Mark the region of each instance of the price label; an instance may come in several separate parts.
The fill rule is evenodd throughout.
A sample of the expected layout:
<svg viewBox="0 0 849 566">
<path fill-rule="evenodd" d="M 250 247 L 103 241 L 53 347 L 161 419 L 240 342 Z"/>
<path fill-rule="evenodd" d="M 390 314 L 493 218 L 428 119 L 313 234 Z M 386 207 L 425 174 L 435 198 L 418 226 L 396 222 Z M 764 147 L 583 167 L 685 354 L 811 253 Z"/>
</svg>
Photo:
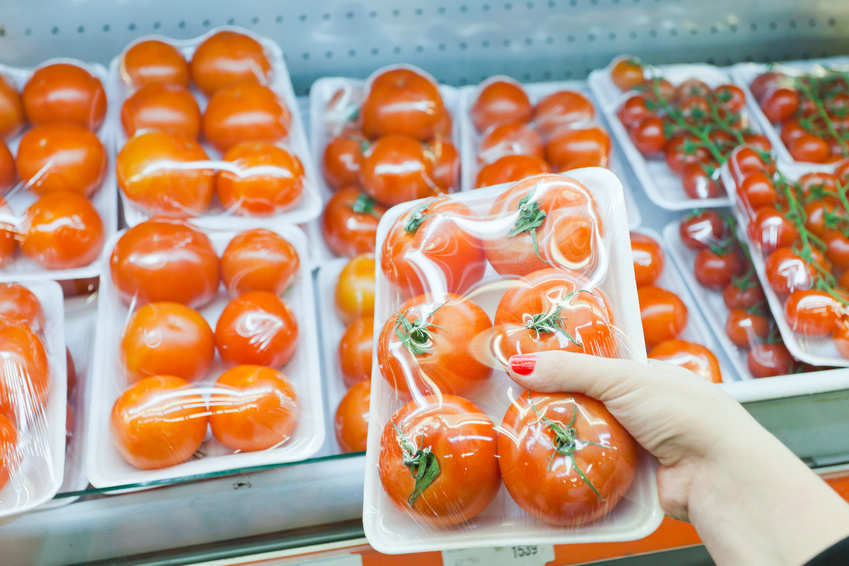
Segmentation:
<svg viewBox="0 0 849 566">
<path fill-rule="evenodd" d="M 516 546 L 442 551 L 443 566 L 543 566 L 547 563 L 554 560 L 554 547 L 550 545 L 522 545 Z"/>
</svg>

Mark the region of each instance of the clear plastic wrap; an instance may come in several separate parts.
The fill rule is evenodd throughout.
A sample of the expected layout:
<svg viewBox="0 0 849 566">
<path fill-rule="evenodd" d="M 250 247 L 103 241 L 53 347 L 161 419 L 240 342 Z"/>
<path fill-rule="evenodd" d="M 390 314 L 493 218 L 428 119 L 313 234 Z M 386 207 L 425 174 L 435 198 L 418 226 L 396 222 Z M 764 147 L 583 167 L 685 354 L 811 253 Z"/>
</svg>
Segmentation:
<svg viewBox="0 0 849 566">
<path fill-rule="evenodd" d="M 414 202 L 389 210 L 379 228 L 374 354 L 363 517 L 368 542 L 382 553 L 419 552 L 428 550 L 518 544 L 596 542 L 642 538 L 654 530 L 663 518 L 656 492 L 655 465 L 598 403 L 579 395 L 524 393 L 503 370 L 512 354 L 554 349 L 646 361 L 620 182 L 606 169 L 592 168 L 528 178 L 520 183 Z M 519 473 L 503 455 L 527 434 L 527 446 L 534 445 L 536 478 Z M 576 494 L 566 513 L 541 521 L 539 508 L 554 504 L 564 481 Z M 531 420 L 534 424 L 511 423 L 512 416 Z"/>
<path fill-rule="evenodd" d="M 245 234 L 223 231 L 206 233 L 186 221 L 154 218 L 114 237 L 109 245 L 113 252 L 109 266 L 101 276 L 94 371 L 89 390 L 92 403 L 87 426 L 86 463 L 91 483 L 100 488 L 167 480 L 187 476 L 300 460 L 315 454 L 323 445 L 325 432 L 312 285 L 304 260 L 297 262 L 296 275 L 274 272 L 272 288 L 284 289 L 283 278 L 290 283 L 282 298 L 262 286 L 246 288 L 234 299 L 219 281 L 219 256 L 234 252 L 231 244 Z M 306 255 L 305 237 L 299 229 L 281 224 L 273 230 L 257 229 L 267 242 L 274 236 L 289 243 L 299 257 Z M 267 266 L 240 266 L 232 280 L 251 280 L 244 271 Z"/>
<path fill-rule="evenodd" d="M 118 153 L 116 171 L 127 225 L 133 226 L 151 216 L 163 215 L 186 218 L 203 227 L 232 230 L 279 222 L 302 223 L 319 215 L 321 203 L 303 123 L 282 52 L 276 43 L 239 27 L 222 26 L 194 39 L 176 40 L 159 36 L 145 36 L 130 44 L 110 65 L 110 86 L 116 106 L 112 116 Z"/>
</svg>

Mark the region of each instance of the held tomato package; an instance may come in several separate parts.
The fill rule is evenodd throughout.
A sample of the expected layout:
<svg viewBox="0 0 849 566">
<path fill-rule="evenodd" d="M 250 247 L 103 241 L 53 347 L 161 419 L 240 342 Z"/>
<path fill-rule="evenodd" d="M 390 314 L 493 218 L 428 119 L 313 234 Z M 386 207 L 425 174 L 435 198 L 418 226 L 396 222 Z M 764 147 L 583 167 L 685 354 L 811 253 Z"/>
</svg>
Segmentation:
<svg viewBox="0 0 849 566">
<path fill-rule="evenodd" d="M 117 152 L 116 174 L 127 224 L 133 226 L 152 216 L 189 217 L 198 226 L 232 230 L 279 222 L 302 223 L 318 215 L 321 205 L 303 123 L 283 55 L 277 43 L 240 28 L 225 25 L 194 39 L 180 40 L 148 35 L 130 44 L 110 65 L 110 82 L 116 106 L 112 116 Z"/>
<path fill-rule="evenodd" d="M 364 527 L 370 544 L 383 553 L 519 544 L 594 542 L 639 539 L 654 531 L 663 517 L 658 502 L 654 463 L 601 404 L 579 394 L 546 394 L 524 390 L 503 371 L 511 355 L 553 349 L 646 362 L 621 185 L 609 170 L 588 167 L 560 175 L 538 175 L 516 183 L 418 201 L 392 208 L 379 226 L 372 385 L 364 502 Z"/>
<path fill-rule="evenodd" d="M 306 242 L 300 229 L 282 225 L 273 230 L 257 229 L 240 232 L 204 232 L 185 220 L 153 218 L 117 235 L 110 242 L 100 286 L 96 345 L 87 429 L 86 462 L 91 483 L 99 488 L 143 483 L 308 458 L 321 448 L 325 435 L 312 288 L 305 262 Z"/>
</svg>

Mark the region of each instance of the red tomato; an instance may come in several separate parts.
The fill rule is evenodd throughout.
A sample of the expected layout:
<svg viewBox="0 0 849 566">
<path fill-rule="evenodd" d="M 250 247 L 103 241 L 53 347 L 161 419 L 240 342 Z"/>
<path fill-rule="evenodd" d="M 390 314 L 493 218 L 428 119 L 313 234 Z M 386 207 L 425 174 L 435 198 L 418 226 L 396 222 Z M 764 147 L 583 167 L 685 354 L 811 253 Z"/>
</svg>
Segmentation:
<svg viewBox="0 0 849 566">
<path fill-rule="evenodd" d="M 736 189 L 741 201 L 745 206 L 747 211 L 751 214 L 764 207 L 773 207 L 781 200 L 770 177 L 764 173 L 759 171 L 755 171 L 748 174 L 739 184 Z"/>
<path fill-rule="evenodd" d="M 363 137 L 355 136 L 341 135 L 330 140 L 325 148 L 323 159 L 323 174 L 328 185 L 333 189 L 340 189 L 349 185 L 356 185 L 359 181 L 359 174 L 361 167 L 363 152 L 368 143 Z"/>
<path fill-rule="evenodd" d="M 750 276 L 732 280 L 731 284 L 725 287 L 723 291 L 723 299 L 725 304 L 729 310 L 738 309 L 750 309 L 765 301 L 765 296 L 760 285 L 754 277 L 753 272 L 750 272 Z"/>
<path fill-rule="evenodd" d="M 795 90 L 781 86 L 777 86 L 768 89 L 758 98 L 760 106 L 768 120 L 773 123 L 780 123 L 792 117 L 799 106 L 799 95 Z"/>
<path fill-rule="evenodd" d="M 640 311 L 646 345 L 649 349 L 666 340 L 677 338 L 685 329 L 688 318 L 688 309 L 681 299 L 673 292 L 654 286 L 638 287 L 638 296 Z"/>
<path fill-rule="evenodd" d="M 380 372 L 389 385 L 403 398 L 408 399 L 415 393 L 423 395 L 452 394 L 471 395 L 488 383 L 493 370 L 481 361 L 480 351 L 487 349 L 489 336 L 492 325 L 488 316 L 480 306 L 457 295 L 440 293 L 436 295 L 420 295 L 407 301 L 385 323 L 378 337 L 376 351 Z"/>
<path fill-rule="evenodd" d="M 837 230 L 827 230 L 823 233 L 822 238 L 826 245 L 825 256 L 835 269 L 840 271 L 849 270 L 849 236 Z"/>
<path fill-rule="evenodd" d="M 638 233 L 631 232 L 630 237 L 632 255 L 636 282 L 638 286 L 653 285 L 663 272 L 665 255 L 659 243 L 649 236 Z"/>
<path fill-rule="evenodd" d="M 322 218 L 322 231 L 325 242 L 332 252 L 338 255 L 350 257 L 360 254 L 375 252 L 377 226 L 386 209 L 354 186 L 349 186 L 341 189 L 334 194 L 326 204 Z"/>
<path fill-rule="evenodd" d="M 796 140 L 807 132 L 798 119 L 793 118 L 781 125 L 780 138 L 786 147 L 788 147 Z"/>
<path fill-rule="evenodd" d="M 7 140 L 15 136 L 25 125 L 24 107 L 20 95 L 12 82 L 4 76 L 0 75 L 0 139 Z"/>
<path fill-rule="evenodd" d="M 693 199 L 700 199 L 717 198 L 724 195 L 724 190 L 718 181 L 718 171 L 710 173 L 705 164 L 695 162 L 685 163 L 682 173 L 682 186 L 686 194 Z"/>
<path fill-rule="evenodd" d="M 517 183 L 496 198 L 489 215 L 501 218 L 516 218 L 515 222 L 503 233 L 495 234 L 489 239 L 483 240 L 487 259 L 500 275 L 525 275 L 541 269 L 557 266 L 588 274 L 597 267 L 603 227 L 595 200 L 586 188 L 575 180 L 554 175 L 533 177 Z"/>
<path fill-rule="evenodd" d="M 440 526 L 464 523 L 485 510 L 498 493 L 501 483 L 497 452 L 496 426 L 484 412 L 468 400 L 452 395 L 445 394 L 426 397 L 406 404 L 390 418 L 384 427 L 380 441 L 379 476 L 386 493 L 394 505 L 419 523 Z"/>
<path fill-rule="evenodd" d="M 551 137 L 545 149 L 545 157 L 554 171 L 559 172 L 585 167 L 608 167 L 611 151 L 611 140 L 605 129 L 599 126 L 593 126 L 585 128 L 572 128 L 564 129 Z"/>
<path fill-rule="evenodd" d="M 74 123 L 93 131 L 99 129 L 105 118 L 107 107 L 107 99 L 101 82 L 81 66 L 68 63 L 57 63 L 38 68 L 31 76 L 22 91 L 22 99 L 27 118 L 33 126 L 58 122 Z"/>
<path fill-rule="evenodd" d="M 707 348 L 699 344 L 682 340 L 672 339 L 661 342 L 652 348 L 648 354 L 649 358 L 661 360 L 690 370 L 703 379 L 713 383 L 723 383 L 719 364 L 714 354 Z"/>
<path fill-rule="evenodd" d="M 298 339 L 298 325 L 293 312 L 278 296 L 267 292 L 257 291 L 243 294 L 229 302 L 220 316 L 215 329 L 215 341 L 222 360 L 229 365 L 258 365 L 277 368 L 289 362 L 295 353 Z"/>
<path fill-rule="evenodd" d="M 753 345 L 749 351 L 747 358 L 747 365 L 753 377 L 758 378 L 769 377 L 789 374 L 795 361 L 783 343 L 758 343 Z"/>
<path fill-rule="evenodd" d="M 536 175 L 550 172 L 550 167 L 545 161 L 536 157 L 521 155 L 507 155 L 490 164 L 486 165 L 479 171 L 476 181 L 476 188 L 480 188 L 514 182 Z"/>
<path fill-rule="evenodd" d="M 701 142 L 690 134 L 679 134 L 666 141 L 663 147 L 665 162 L 672 172 L 680 175 L 682 175 L 687 164 L 692 163 L 706 164 L 712 161 L 711 155 Z"/>
<path fill-rule="evenodd" d="M 258 141 L 277 142 L 287 137 L 291 126 L 291 113 L 283 99 L 278 97 L 271 89 L 251 81 L 241 81 L 219 89 L 210 98 L 202 119 L 203 136 L 219 151 L 224 152 L 243 141 Z"/>
<path fill-rule="evenodd" d="M 145 40 L 134 44 L 124 53 L 120 60 L 119 67 L 119 73 L 124 83 L 131 88 L 138 88 L 151 84 L 170 84 L 185 87 L 189 87 L 189 70 L 188 63 L 178 49 L 172 45 L 158 40 Z"/>
<path fill-rule="evenodd" d="M 678 110 L 685 121 L 689 124 L 704 124 L 710 120 L 710 110 L 711 106 L 707 98 L 703 96 L 689 96 L 681 101 L 678 106 Z"/>
<path fill-rule="evenodd" d="M 0 358 L 3 362 L 0 366 L 0 414 L 22 421 L 43 408 L 48 401 L 51 375 L 45 345 L 40 337 L 24 325 L 5 320 L 0 323 Z"/>
<path fill-rule="evenodd" d="M 617 116 L 624 126 L 628 129 L 634 128 L 645 118 L 653 114 L 653 112 L 647 108 L 646 97 L 641 94 L 636 94 L 626 99 L 617 110 Z"/>
<path fill-rule="evenodd" d="M 832 336 L 834 345 L 840 354 L 845 358 L 849 358 L 849 321 L 842 319 L 838 324 L 835 329 Z"/>
<path fill-rule="evenodd" d="M 67 191 L 90 196 L 101 186 L 105 177 L 108 160 L 105 148 L 97 136 L 80 126 L 73 124 L 47 124 L 34 127 L 25 133 L 20 141 L 16 163 L 18 172 L 27 189 L 39 196 L 51 193 Z"/>
<path fill-rule="evenodd" d="M 425 146 L 415 138 L 398 135 L 387 135 L 373 142 L 363 155 L 359 178 L 363 191 L 378 202 L 388 207 L 433 195 L 439 190 L 434 178 L 434 161 L 428 157 Z"/>
<path fill-rule="evenodd" d="M 75 193 L 57 192 L 42 197 L 27 210 L 20 226 L 21 240 L 21 249 L 26 255 L 47 269 L 67 269 L 86 266 L 96 260 L 102 248 L 104 238 L 102 221 L 97 211 L 86 197 Z"/>
<path fill-rule="evenodd" d="M 530 120 L 532 113 L 532 105 L 521 85 L 511 80 L 500 79 L 487 83 L 478 94 L 470 109 L 470 115 L 473 123 L 478 132 L 482 132 L 491 127 L 512 123 L 526 123 Z"/>
<path fill-rule="evenodd" d="M 790 222 L 783 214 L 774 208 L 767 206 L 757 210 L 754 218 L 750 219 L 748 229 L 749 236 L 753 244 L 760 247 L 762 253 L 767 254 L 781 247 L 791 246 L 800 235 L 794 223 Z"/>
<path fill-rule="evenodd" d="M 223 156 L 223 161 L 232 163 L 236 171 L 223 169 L 218 172 L 215 183 L 217 196 L 227 211 L 242 216 L 269 216 L 285 212 L 297 206 L 301 199 L 304 188 L 304 173 L 303 166 L 299 158 L 291 152 L 273 143 L 262 141 L 245 141 L 232 146 Z"/>
<path fill-rule="evenodd" d="M 796 291 L 792 292 L 784 305 L 784 313 L 787 323 L 794 332 L 807 336 L 826 336 L 836 329 L 839 317 L 846 311 L 846 306 L 827 292 L 813 289 Z"/>
<path fill-rule="evenodd" d="M 401 292 L 409 296 L 421 295 L 426 290 L 439 296 L 445 292 L 462 294 L 481 280 L 487 267 L 481 240 L 463 230 L 462 223 L 478 218 L 467 206 L 448 197 L 436 197 L 424 201 L 402 215 L 388 231 L 381 252 L 381 266 L 388 281 Z"/>
<path fill-rule="evenodd" d="M 667 143 L 667 139 L 664 130 L 663 121 L 660 117 L 653 115 L 649 115 L 641 120 L 634 128 L 630 130 L 630 136 L 636 148 L 644 155 L 649 155 L 663 151 Z"/>
<path fill-rule="evenodd" d="M 16 175 L 16 168 L 15 159 L 8 147 L 1 139 L 0 141 L 0 191 L 5 191 L 11 187 L 14 184 Z M 4 199 L 3 206 L 6 206 Z"/>
<path fill-rule="evenodd" d="M 137 131 L 149 129 L 173 132 L 195 139 L 199 137 L 201 125 L 201 112 L 193 95 L 185 86 L 153 83 L 140 88 L 125 101 L 121 111 L 121 122 L 126 135 L 131 138 Z"/>
<path fill-rule="evenodd" d="M 239 32 L 225 30 L 218 32 L 204 40 L 196 49 L 191 60 L 191 75 L 195 83 L 202 92 L 208 96 L 221 89 L 239 81 L 249 81 L 260 84 L 267 84 L 272 69 L 263 47 L 257 40 L 250 36 Z"/>
<path fill-rule="evenodd" d="M 216 295 L 219 285 L 219 260 L 210 240 L 204 233 L 187 223 L 179 220 L 156 218 L 141 223 L 130 229 L 120 238 L 111 254 L 110 263 L 111 277 L 121 299 L 128 305 L 135 299 L 138 305 L 154 302 L 168 301 L 181 303 L 193 308 L 197 308 L 211 301 Z"/>
<path fill-rule="evenodd" d="M 585 96 L 579 92 L 564 90 L 549 95 L 539 100 L 536 105 L 533 112 L 533 125 L 540 133 L 545 141 L 559 133 L 562 129 L 573 127 L 577 124 L 588 122 L 595 118 L 595 110 L 591 101 Z"/>
<path fill-rule="evenodd" d="M 766 93 L 779 83 L 786 82 L 784 75 L 778 72 L 771 71 L 757 76 L 750 84 L 750 90 L 755 98 L 758 99 L 762 98 Z"/>
<path fill-rule="evenodd" d="M 649 78 L 645 78 L 642 83 L 638 85 L 637 90 L 642 91 L 647 98 L 659 105 L 660 100 L 662 99 L 668 102 L 672 102 L 676 94 L 677 88 L 668 80 L 661 77 L 653 77 Z"/>
<path fill-rule="evenodd" d="M 726 236 L 726 228 L 724 219 L 718 212 L 711 210 L 690 212 L 679 224 L 679 235 L 684 245 L 691 249 L 697 250 L 706 249 L 714 245 L 719 245 Z"/>
<path fill-rule="evenodd" d="M 298 273 L 300 265 L 299 255 L 292 244 L 276 233 L 265 229 L 258 228 L 239 233 L 228 244 L 221 257 L 221 278 L 231 297 L 236 297 L 244 293 L 255 291 L 263 291 L 281 295 L 292 285 Z"/>
<path fill-rule="evenodd" d="M 713 89 L 713 98 L 721 107 L 732 113 L 738 113 L 742 111 L 745 106 L 745 95 L 742 89 L 732 84 L 722 84 Z"/>
<path fill-rule="evenodd" d="M 20 457 L 18 453 L 18 438 L 17 429 L 13 421 L 6 416 L 0 414 L 0 489 L 1 491 L 19 465 Z"/>
<path fill-rule="evenodd" d="M 352 386 L 340 402 L 335 414 L 334 427 L 337 441 L 343 453 L 362 452 L 366 451 L 370 404 L 370 381 L 361 381 Z"/>
<path fill-rule="evenodd" d="M 708 248 L 699 251 L 695 259 L 694 270 L 695 278 L 702 286 L 718 290 L 730 284 L 733 277 L 741 275 L 745 269 L 745 261 L 739 249 L 732 248 L 723 252 Z"/>
<path fill-rule="evenodd" d="M 364 134 L 372 139 L 389 135 L 401 135 L 425 141 L 434 137 L 439 123 L 447 112 L 444 107 L 442 97 L 434 81 L 415 70 L 408 68 L 397 68 L 381 72 L 370 81 L 365 99 L 360 109 Z"/>
<path fill-rule="evenodd" d="M 794 160 L 807 162 L 822 163 L 826 161 L 830 154 L 830 150 L 826 141 L 821 137 L 811 134 L 806 133 L 801 135 L 790 144 L 787 148 Z"/>
<path fill-rule="evenodd" d="M 735 183 L 740 184 L 745 177 L 754 172 L 764 172 L 770 175 L 774 174 L 776 169 L 774 161 L 766 162 L 763 154 L 749 146 L 741 146 L 733 151 L 729 160 L 729 168 Z"/>
<path fill-rule="evenodd" d="M 218 379 L 210 399 L 209 425 L 215 438 L 225 446 L 241 452 L 247 452 L 272 449 L 289 441 L 297 425 L 299 410 L 298 399 L 293 387 L 284 374 L 272 368 L 253 365 L 240 365 L 225 372 Z"/>
<path fill-rule="evenodd" d="M 203 149 L 195 140 L 178 134 L 156 131 L 140 133 L 129 140 L 119 153 L 116 162 L 116 172 L 118 184 L 126 197 L 150 215 L 178 217 L 188 217 L 207 210 L 212 200 L 215 172 L 211 167 L 200 164 L 196 167 L 188 168 L 183 164 L 208 161 L 208 157 Z"/>
<path fill-rule="evenodd" d="M 731 310 L 726 321 L 726 333 L 733 344 L 743 348 L 747 348 L 766 339 L 770 331 L 770 321 L 764 316 L 759 314 L 747 312 L 740 309 Z"/>
<path fill-rule="evenodd" d="M 827 218 L 840 215 L 842 211 L 842 205 L 838 199 L 833 197 L 822 197 L 812 201 L 805 205 L 805 227 L 816 236 L 821 238 L 825 234 L 827 227 Z"/>
<path fill-rule="evenodd" d="M 340 274 L 335 291 L 335 301 L 337 313 L 345 324 L 350 324 L 361 317 L 374 317 L 375 281 L 376 262 L 373 254 L 361 254 L 351 259 Z"/>
<path fill-rule="evenodd" d="M 592 289 L 588 279 L 578 274 L 562 269 L 551 268 L 532 273 L 508 288 L 498 304 L 495 317 L 495 331 L 496 337 L 493 341 L 496 357 L 506 367 L 510 357 L 515 354 L 556 350 L 562 350 L 604 357 L 617 357 L 618 347 L 612 310 L 606 296 L 598 289 Z"/>
<path fill-rule="evenodd" d="M 445 138 L 440 137 L 432 140 L 426 144 L 426 153 L 432 158 L 434 165 L 433 180 L 440 191 L 451 192 L 459 190 L 460 184 L 460 171 L 461 163 L 459 154 L 454 144 Z"/>
<path fill-rule="evenodd" d="M 17 283 L 0 283 L 0 320 L 23 325 L 37 333 L 41 333 L 45 325 L 45 318 L 41 304 L 36 295 L 26 287 Z"/>
<path fill-rule="evenodd" d="M 527 390 L 509 406 L 499 430 L 498 443 L 498 461 L 504 483 L 513 500 L 529 514 L 547 523 L 566 526 L 576 526 L 596 520 L 612 511 L 630 487 L 637 466 L 638 444 L 600 402 L 577 393 L 539 393 Z"/>
<path fill-rule="evenodd" d="M 744 134 L 745 145 L 758 151 L 765 152 L 770 152 L 772 149 L 772 145 L 767 136 L 760 134 L 753 133 L 751 134 Z"/>
<path fill-rule="evenodd" d="M 115 402 L 110 417 L 110 426 L 114 445 L 123 458 L 134 467 L 144 470 L 160 469 L 184 463 L 198 450 L 206 434 L 209 414 L 205 400 L 196 389 L 183 379 L 167 376 L 157 376 L 143 379 L 126 390 Z"/>
<path fill-rule="evenodd" d="M 824 195 L 824 193 L 828 192 L 836 194 L 838 181 L 836 176 L 825 172 L 816 171 L 804 174 L 797 180 L 796 184 L 801 191 L 802 197 L 806 200 L 812 198 L 821 199 Z"/>
<path fill-rule="evenodd" d="M 676 88 L 675 93 L 675 100 L 680 104 L 694 97 L 704 98 L 711 93 L 710 87 L 704 82 L 699 79 L 694 78 L 684 79 Z"/>
<path fill-rule="evenodd" d="M 372 372 L 372 355 L 374 340 L 374 317 L 365 317 L 357 320 L 347 327 L 339 343 L 338 351 L 343 382 L 349 388 L 360 382 L 370 380 Z"/>
<path fill-rule="evenodd" d="M 776 250 L 767 257 L 765 264 L 765 269 L 770 286 L 778 295 L 789 295 L 795 291 L 811 289 L 813 282 L 813 274 L 817 271 L 812 262 L 804 258 L 788 246 Z"/>
<path fill-rule="evenodd" d="M 849 158 L 837 166 L 834 172 L 834 176 L 838 179 L 843 183 L 849 182 Z"/>
<path fill-rule="evenodd" d="M 194 310 L 179 303 L 158 302 L 145 305 L 134 312 L 127 324 L 121 340 L 120 353 L 121 363 L 129 383 L 135 383 L 146 377 L 168 375 L 191 381 L 203 379 L 211 366 L 215 352 L 215 344 L 212 330 L 204 318 Z"/>
<path fill-rule="evenodd" d="M 544 159 L 544 147 L 542 139 L 538 133 L 528 125 L 524 123 L 509 123 L 492 127 L 486 130 L 482 136 L 478 150 L 478 163 L 483 164 L 493 163 L 505 155 L 526 155 Z"/>
<path fill-rule="evenodd" d="M 642 84 L 645 79 L 642 65 L 638 58 L 623 56 L 617 60 L 613 65 L 610 72 L 610 77 L 613 83 L 622 91 L 628 91 L 633 89 Z"/>
</svg>

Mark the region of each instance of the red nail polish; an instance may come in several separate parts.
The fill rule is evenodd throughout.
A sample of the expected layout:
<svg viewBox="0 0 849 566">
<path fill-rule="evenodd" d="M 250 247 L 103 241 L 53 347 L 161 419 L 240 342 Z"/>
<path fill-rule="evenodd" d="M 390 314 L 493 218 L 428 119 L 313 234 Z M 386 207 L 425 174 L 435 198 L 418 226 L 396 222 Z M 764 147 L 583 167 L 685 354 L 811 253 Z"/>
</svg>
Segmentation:
<svg viewBox="0 0 849 566">
<path fill-rule="evenodd" d="M 521 354 L 512 356 L 509 360 L 510 367 L 513 372 L 520 375 L 528 375 L 533 372 L 537 360 L 537 356 L 533 354 Z"/>
</svg>

